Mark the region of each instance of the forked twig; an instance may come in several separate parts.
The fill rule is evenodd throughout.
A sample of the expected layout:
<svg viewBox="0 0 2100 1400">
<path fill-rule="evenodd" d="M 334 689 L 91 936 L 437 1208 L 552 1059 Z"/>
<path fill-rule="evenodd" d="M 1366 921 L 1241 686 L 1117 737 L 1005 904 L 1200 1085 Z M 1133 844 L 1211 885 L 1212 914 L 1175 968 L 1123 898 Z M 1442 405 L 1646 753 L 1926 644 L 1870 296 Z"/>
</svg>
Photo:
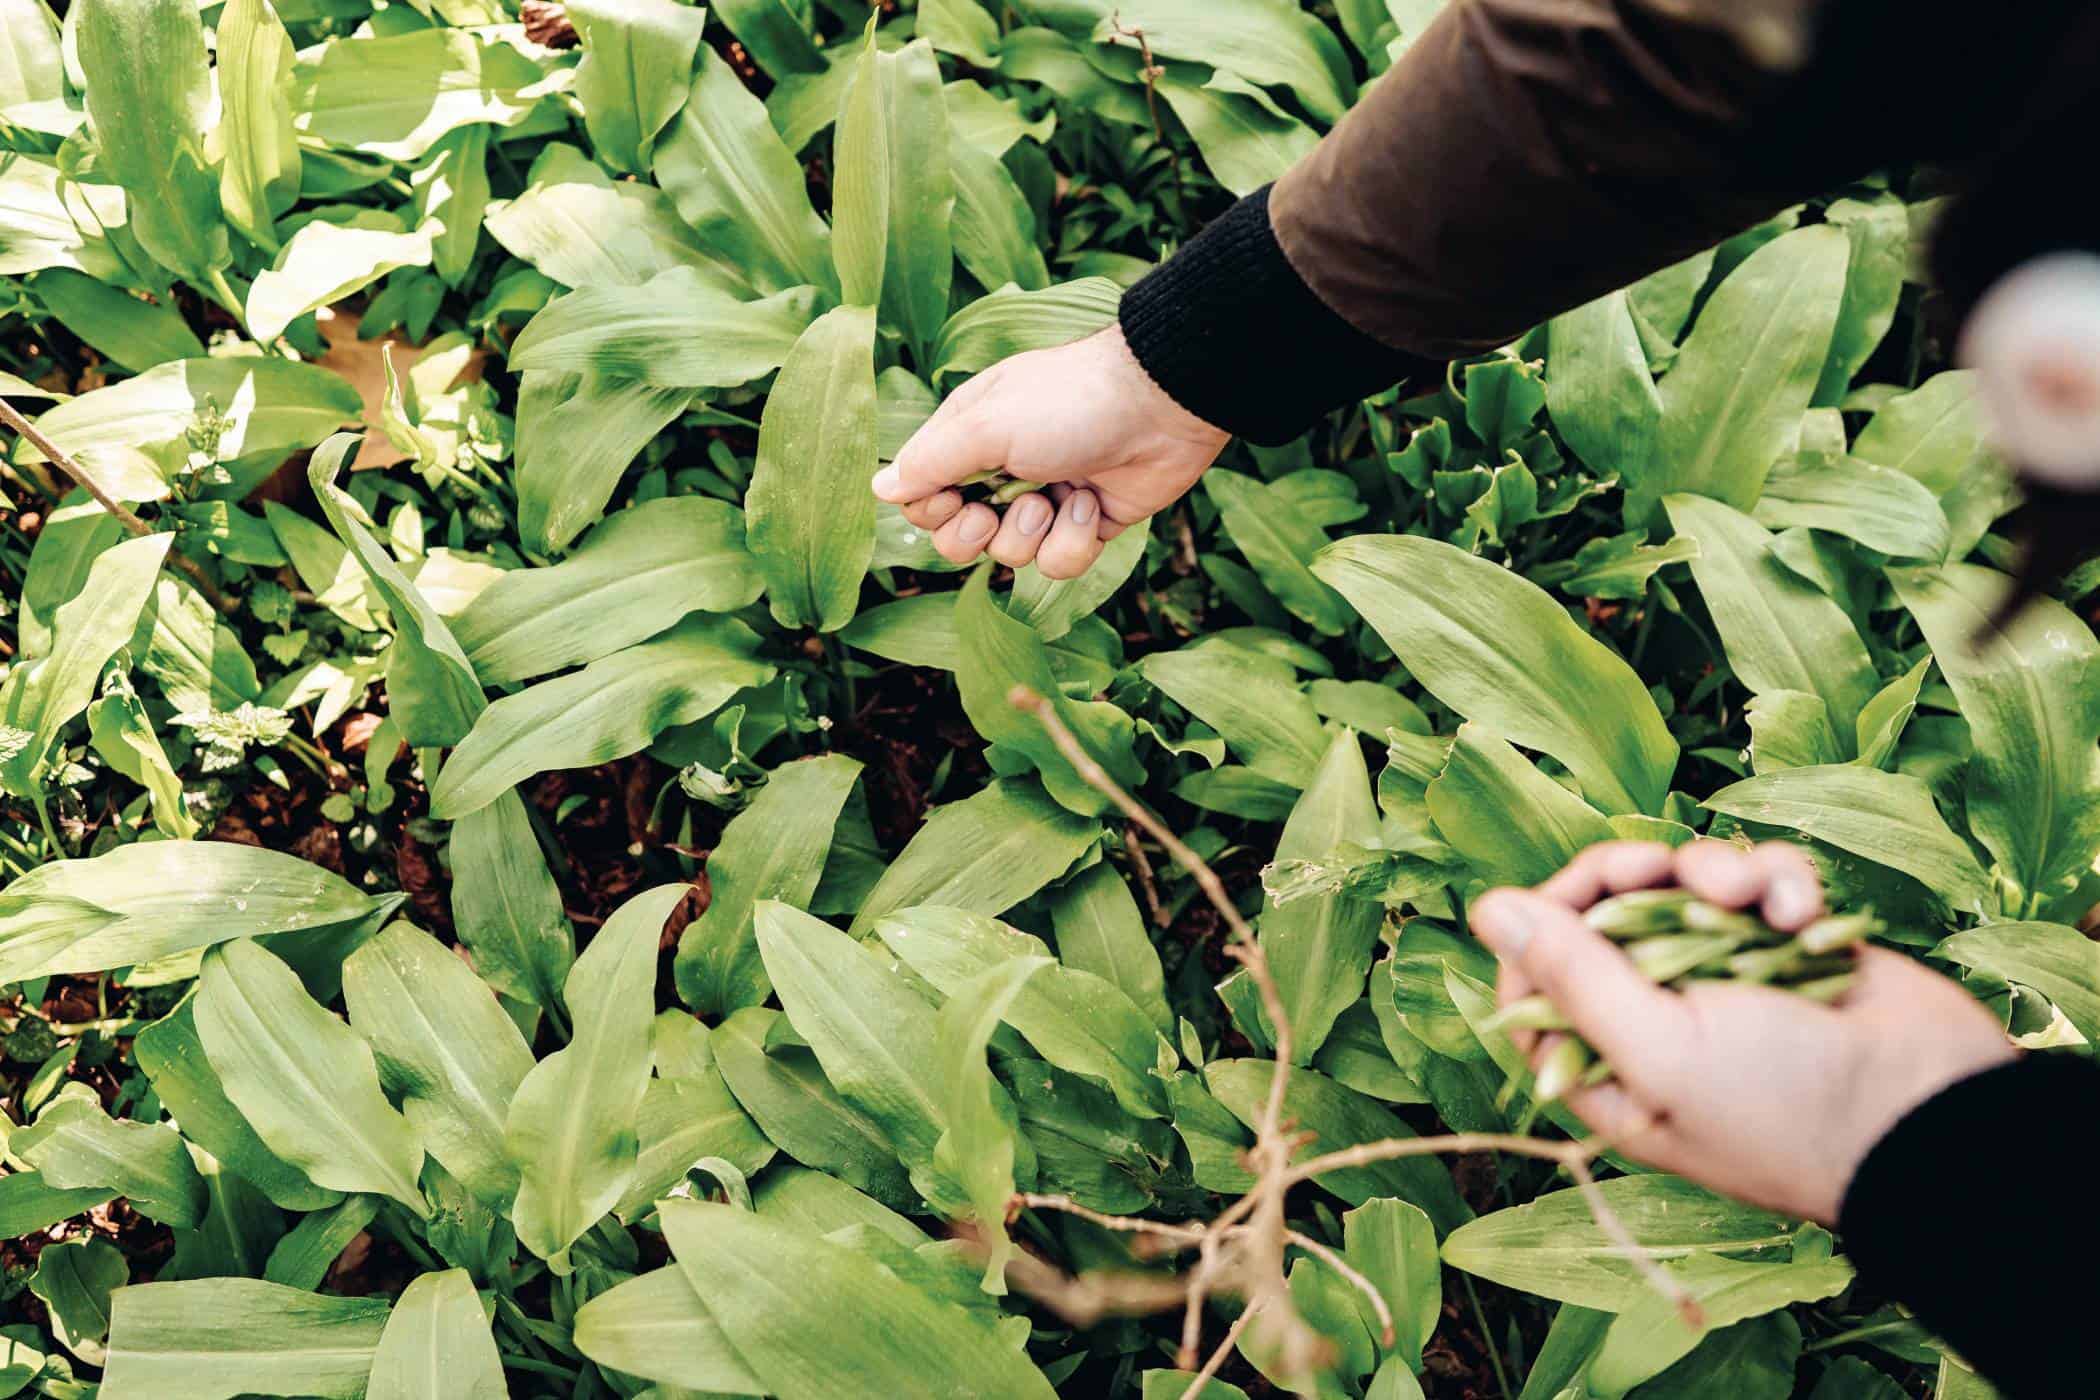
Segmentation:
<svg viewBox="0 0 2100 1400">
<path fill-rule="evenodd" d="M 1258 991 L 1274 1035 L 1274 1072 L 1244 1161 L 1256 1179 L 1252 1188 L 1206 1223 L 1172 1224 L 1096 1212 L 1060 1195 L 1015 1194 L 1013 1206 L 1065 1211 L 1107 1228 L 1162 1242 L 1172 1252 L 1195 1247 L 1199 1259 L 1174 1288 L 1149 1292 L 1160 1309 L 1180 1305 L 1185 1311 L 1178 1368 L 1188 1370 L 1200 1346 L 1203 1305 L 1213 1291 L 1230 1290 L 1246 1305 L 1188 1388 L 1183 1400 L 1198 1396 L 1257 1317 L 1273 1349 L 1291 1373 L 1314 1365 L 1331 1343 L 1308 1325 L 1292 1304 L 1283 1270 L 1287 1246 L 1303 1249 L 1371 1299 L 1389 1344 L 1395 1328 L 1389 1307 L 1372 1283 L 1333 1249 L 1288 1227 L 1284 1198 L 1293 1185 L 1336 1170 L 1420 1155 L 1494 1150 L 1552 1162 L 1569 1172 L 1600 1228 L 1640 1275 L 1694 1327 L 1704 1322 L 1699 1302 L 1649 1257 L 1604 1197 L 1589 1166 L 1613 1144 L 1601 1135 L 1561 1143 L 1497 1133 L 1463 1133 L 1362 1143 L 1292 1163 L 1311 1136 L 1289 1132 L 1282 1113 L 1291 1068 L 1292 1032 L 1278 986 L 1254 932 L 1209 864 L 1112 778 L 1061 721 L 1052 702 L 1024 687 L 1016 687 L 1008 701 L 1036 717 L 1073 769 L 1182 865 L 1231 931 L 1226 952 L 1243 965 Z M 1067 1295 L 1077 1283 L 1033 1258 L 1008 1276 L 1015 1285 L 1075 1320 Z M 1045 1284 L 1038 1271 L 1046 1271 L 1061 1283 Z"/>
</svg>

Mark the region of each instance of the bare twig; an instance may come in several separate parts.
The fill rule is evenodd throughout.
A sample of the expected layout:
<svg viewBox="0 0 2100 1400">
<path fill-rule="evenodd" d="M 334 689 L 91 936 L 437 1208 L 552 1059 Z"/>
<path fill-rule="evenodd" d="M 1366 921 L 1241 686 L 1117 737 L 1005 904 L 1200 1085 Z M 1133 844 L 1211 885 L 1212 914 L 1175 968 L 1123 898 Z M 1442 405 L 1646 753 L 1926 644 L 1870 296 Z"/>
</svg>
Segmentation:
<svg viewBox="0 0 2100 1400">
<path fill-rule="evenodd" d="M 1143 849 L 1138 830 L 1133 822 L 1126 828 L 1125 847 L 1140 884 L 1140 889 L 1154 926 L 1163 930 L 1169 927 L 1169 918 L 1160 898 L 1155 875 L 1149 858 Z"/>
<path fill-rule="evenodd" d="M 1116 37 L 1135 39 L 1141 54 L 1141 76 L 1145 87 L 1148 111 L 1156 138 L 1167 149 L 1178 170 L 1178 158 L 1168 145 L 1158 111 L 1157 80 L 1165 74 L 1164 68 L 1155 61 L 1143 28 L 1139 26 L 1125 27 L 1121 22 L 1119 12 L 1111 12 L 1111 31 Z"/>
<path fill-rule="evenodd" d="M 133 537 L 155 534 L 152 527 L 128 507 L 110 495 L 77 460 L 61 449 L 9 403 L 0 397 L 0 422 L 31 444 L 56 468 L 84 490 Z M 235 604 L 225 596 L 197 562 L 177 550 L 170 549 L 169 559 L 173 566 L 190 578 L 201 594 L 221 613 L 231 617 L 235 611 Z"/>
</svg>

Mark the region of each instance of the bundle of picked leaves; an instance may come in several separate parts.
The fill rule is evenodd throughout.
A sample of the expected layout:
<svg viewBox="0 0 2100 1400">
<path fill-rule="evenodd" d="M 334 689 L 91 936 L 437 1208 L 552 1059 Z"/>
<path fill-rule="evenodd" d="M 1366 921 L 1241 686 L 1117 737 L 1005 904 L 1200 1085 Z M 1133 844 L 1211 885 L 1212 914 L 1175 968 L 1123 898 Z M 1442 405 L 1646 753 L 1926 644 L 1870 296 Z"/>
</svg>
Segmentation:
<svg viewBox="0 0 2100 1400">
<path fill-rule="evenodd" d="M 1584 913 L 1585 923 L 1616 942 L 1644 975 L 1659 984 L 1678 988 L 1700 980 L 1725 980 L 1772 985 L 1828 1003 L 1840 997 L 1852 982 L 1855 948 L 1884 926 L 1871 912 L 1827 916 L 1790 935 L 1775 929 L 1751 912 L 1721 908 L 1679 888 L 1628 892 L 1599 902 Z M 1612 1071 L 1580 1037 L 1570 1033 L 1554 1044 L 1537 1070 L 1532 1096 L 1537 1104 L 1552 1103 L 1573 1088 L 1609 1080 Z M 1508 1004 L 1490 1022 L 1494 1029 L 1569 1032 L 1570 1024 L 1550 999 L 1534 994 Z"/>
</svg>

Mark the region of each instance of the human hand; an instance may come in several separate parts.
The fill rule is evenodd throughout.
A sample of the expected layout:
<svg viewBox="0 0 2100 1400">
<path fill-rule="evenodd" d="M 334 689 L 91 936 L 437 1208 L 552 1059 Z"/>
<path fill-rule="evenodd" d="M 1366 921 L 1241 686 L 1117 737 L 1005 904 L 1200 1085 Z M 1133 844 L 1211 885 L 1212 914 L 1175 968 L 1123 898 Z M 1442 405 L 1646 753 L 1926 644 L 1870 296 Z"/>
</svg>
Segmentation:
<svg viewBox="0 0 2100 1400">
<path fill-rule="evenodd" d="M 913 525 L 932 531 L 935 548 L 952 563 L 966 564 L 982 553 L 1016 569 L 1034 561 L 1045 577 L 1076 578 L 1092 565 L 1107 540 L 1182 496 L 1223 449 L 1230 436 L 1182 408 L 1150 378 L 1126 346 L 1120 327 L 1113 326 L 1075 343 L 1016 355 L 974 376 L 951 395 L 872 481 L 878 498 L 901 506 Z M 985 502 L 966 503 L 956 484 L 991 469 L 1050 486 L 997 509 Z"/>
<path fill-rule="evenodd" d="M 1767 924 L 1795 933 L 1824 914 L 1822 889 L 1811 864 L 1796 848 L 1776 841 L 1748 850 L 1715 840 L 1673 849 L 1657 843 L 1615 842 L 1594 846 L 1536 890 L 1498 889 L 1473 902 L 1471 928 L 1500 957 L 1499 1003 L 1542 992 L 1613 1069 L 1613 1081 L 1569 1093 L 1564 1102 L 1583 1122 L 1634 1158 L 1759 1205 L 1827 1223 L 1835 1222 L 1854 1172 L 1869 1150 L 1912 1108 L 1951 1084 L 2016 1054 L 1994 1017 L 1956 984 L 1895 951 L 1865 946 L 1852 988 L 1834 1006 L 1761 985 L 1711 981 L 1672 991 L 1649 982 L 1614 944 L 1584 923 L 1578 913 L 1606 895 L 1675 884 L 1718 906 L 1757 909 Z M 1525 1031 L 1514 1038 L 1538 1063 L 1553 1041 Z"/>
</svg>

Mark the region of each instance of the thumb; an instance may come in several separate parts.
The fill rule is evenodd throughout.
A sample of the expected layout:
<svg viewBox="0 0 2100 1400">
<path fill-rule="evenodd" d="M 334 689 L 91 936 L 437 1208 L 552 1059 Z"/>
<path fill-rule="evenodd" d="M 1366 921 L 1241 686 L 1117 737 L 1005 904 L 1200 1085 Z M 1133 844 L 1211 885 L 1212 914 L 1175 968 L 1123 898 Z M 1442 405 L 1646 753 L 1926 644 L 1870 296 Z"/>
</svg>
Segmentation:
<svg viewBox="0 0 2100 1400">
<path fill-rule="evenodd" d="M 981 472 L 1005 468 L 1010 454 L 1010 412 L 1003 411 L 995 383 L 989 383 L 973 394 L 967 386 L 944 402 L 899 450 L 892 463 L 874 476 L 872 487 L 878 499 L 899 505 L 921 500 Z"/>
</svg>

